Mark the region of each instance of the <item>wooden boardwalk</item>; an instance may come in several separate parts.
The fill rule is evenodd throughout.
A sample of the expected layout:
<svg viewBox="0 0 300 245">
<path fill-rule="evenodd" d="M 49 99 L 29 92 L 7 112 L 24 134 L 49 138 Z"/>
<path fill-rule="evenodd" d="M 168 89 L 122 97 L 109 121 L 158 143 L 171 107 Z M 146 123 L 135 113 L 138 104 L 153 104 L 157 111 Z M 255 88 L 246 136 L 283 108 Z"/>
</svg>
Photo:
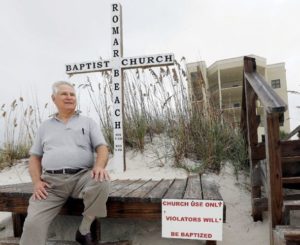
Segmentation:
<svg viewBox="0 0 300 245">
<path fill-rule="evenodd" d="M 183 179 L 168 179 L 154 180 L 150 179 L 146 180 L 141 179 L 135 180 L 115 180 L 111 182 L 111 188 L 107 204 L 107 218 L 126 218 L 150 220 L 161 220 L 161 199 L 187 199 L 210 200 L 223 200 L 215 183 L 206 175 L 193 175 Z M 19 184 L 0 186 L 0 211 L 7 211 L 13 213 L 14 234 L 17 237 L 21 236 L 23 223 L 27 212 L 28 203 L 29 199 L 32 194 L 33 187 L 31 183 Z M 81 199 L 77 199 L 69 198 L 59 214 L 65 215 L 81 215 L 83 210 L 83 203 Z M 224 204 L 224 223 L 226 216 L 226 208 Z M 100 238 L 100 232 L 98 232 L 97 238 Z M 96 229 L 96 234 L 99 229 L 99 225 Z M 208 242 L 207 244 L 216 244 Z"/>
</svg>

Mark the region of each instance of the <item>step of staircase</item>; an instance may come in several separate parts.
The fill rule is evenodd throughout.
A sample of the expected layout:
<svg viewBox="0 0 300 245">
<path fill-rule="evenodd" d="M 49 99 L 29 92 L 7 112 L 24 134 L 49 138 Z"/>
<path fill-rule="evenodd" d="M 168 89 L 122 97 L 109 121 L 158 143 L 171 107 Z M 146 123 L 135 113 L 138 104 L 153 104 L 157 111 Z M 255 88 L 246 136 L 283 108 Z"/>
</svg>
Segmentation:
<svg viewBox="0 0 300 245">
<path fill-rule="evenodd" d="M 74 241 L 70 241 L 54 240 L 48 240 L 46 244 L 47 245 L 77 245 L 80 244 Z M 0 241 L 0 245 L 18 245 L 19 243 L 19 238 L 16 238 L 13 237 L 9 238 L 1 238 Z M 116 241 L 114 242 L 100 242 L 97 244 L 102 245 L 131 245 L 131 242 L 129 241 Z"/>
<path fill-rule="evenodd" d="M 300 156 L 293 156 L 291 157 L 282 157 L 282 162 L 285 163 L 296 162 L 300 162 Z"/>
<path fill-rule="evenodd" d="M 298 176 L 296 177 L 282 177 L 282 183 L 285 184 L 300 184 L 300 177 Z"/>
<path fill-rule="evenodd" d="M 300 200 L 285 200 L 283 203 L 284 208 L 288 208 L 290 210 L 300 210 Z"/>
<path fill-rule="evenodd" d="M 290 157 L 283 157 L 282 160 L 282 177 L 283 175 L 282 182 L 284 187 L 287 188 L 296 189 L 300 189 L 300 156 L 292 156 Z"/>
<path fill-rule="evenodd" d="M 274 230 L 273 231 L 274 245 L 293 245 L 300 244 L 300 226 L 276 226 Z"/>
<path fill-rule="evenodd" d="M 290 211 L 293 210 L 300 210 L 300 200 L 284 200 L 283 203 L 283 222 L 285 225 L 289 225 L 290 223 Z"/>
</svg>

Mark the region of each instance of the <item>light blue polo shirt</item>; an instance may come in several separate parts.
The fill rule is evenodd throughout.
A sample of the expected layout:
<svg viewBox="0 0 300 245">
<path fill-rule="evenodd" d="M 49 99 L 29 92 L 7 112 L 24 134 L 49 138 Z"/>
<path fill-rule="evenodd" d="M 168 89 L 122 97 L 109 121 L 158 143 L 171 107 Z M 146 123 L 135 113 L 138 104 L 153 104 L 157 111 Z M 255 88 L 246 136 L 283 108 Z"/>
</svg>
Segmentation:
<svg viewBox="0 0 300 245">
<path fill-rule="evenodd" d="M 42 168 L 48 170 L 52 170 L 66 168 L 89 168 L 93 166 L 94 162 L 94 153 L 97 147 L 101 145 L 107 145 L 99 126 L 95 121 L 88 117 L 82 116 L 77 113 L 70 118 L 66 124 L 60 120 L 55 116 L 43 122 L 39 128 L 33 145 L 30 150 L 30 155 L 42 156 Z"/>
</svg>

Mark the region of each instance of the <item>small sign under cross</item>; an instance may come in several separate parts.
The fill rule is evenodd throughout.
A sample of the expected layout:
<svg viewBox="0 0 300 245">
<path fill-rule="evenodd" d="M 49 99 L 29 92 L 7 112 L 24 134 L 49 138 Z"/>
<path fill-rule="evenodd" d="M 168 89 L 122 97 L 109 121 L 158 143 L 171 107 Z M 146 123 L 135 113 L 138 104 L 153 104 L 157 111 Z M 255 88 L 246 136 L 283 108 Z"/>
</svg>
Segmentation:
<svg viewBox="0 0 300 245">
<path fill-rule="evenodd" d="M 111 18 L 112 24 L 112 59 L 108 60 L 100 60 L 87 62 L 68 64 L 66 66 L 66 73 L 70 75 L 93 72 L 98 72 L 107 70 L 111 70 L 112 74 L 113 88 L 113 116 L 114 138 L 114 152 L 113 163 L 114 167 L 117 172 L 122 172 L 126 170 L 125 155 L 124 145 L 123 126 L 123 74 L 122 69 L 140 68 L 144 68 L 156 66 L 165 66 L 174 64 L 174 55 L 170 53 L 166 54 L 132 57 L 123 57 L 122 40 L 122 22 L 121 5 L 115 2 L 112 6 L 112 14 Z"/>
</svg>

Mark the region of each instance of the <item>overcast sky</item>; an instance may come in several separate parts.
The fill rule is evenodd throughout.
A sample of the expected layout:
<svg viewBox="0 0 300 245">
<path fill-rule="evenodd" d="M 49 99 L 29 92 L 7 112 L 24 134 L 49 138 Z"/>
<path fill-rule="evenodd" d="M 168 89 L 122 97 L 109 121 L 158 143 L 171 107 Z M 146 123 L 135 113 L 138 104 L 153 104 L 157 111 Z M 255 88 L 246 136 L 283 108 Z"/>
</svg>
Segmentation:
<svg viewBox="0 0 300 245">
<path fill-rule="evenodd" d="M 268 64 L 281 62 L 285 62 L 287 74 L 288 89 L 300 91 L 300 27 L 300 0 L 294 0 L 135 0 L 119 0 L 123 8 L 123 49 L 124 56 L 146 55 L 172 52 L 178 60 L 185 55 L 187 62 L 205 60 L 208 66 L 217 60 L 250 54 L 255 54 L 266 58 Z M 70 63 L 96 60 L 100 57 L 108 60 L 111 56 L 111 5 L 114 1 L 106 0 L 0 0 L 0 73 L 1 77 L 0 90 L 0 103 L 7 103 L 20 95 L 27 95 L 33 90 L 44 101 L 50 101 L 50 85 L 55 81 L 69 78 L 65 73 L 65 64 Z M 295 109 L 298 104 L 292 103 L 291 113 L 292 127 L 300 124 L 300 109 Z M 290 95 L 290 99 L 300 101 L 300 95 Z"/>
</svg>

